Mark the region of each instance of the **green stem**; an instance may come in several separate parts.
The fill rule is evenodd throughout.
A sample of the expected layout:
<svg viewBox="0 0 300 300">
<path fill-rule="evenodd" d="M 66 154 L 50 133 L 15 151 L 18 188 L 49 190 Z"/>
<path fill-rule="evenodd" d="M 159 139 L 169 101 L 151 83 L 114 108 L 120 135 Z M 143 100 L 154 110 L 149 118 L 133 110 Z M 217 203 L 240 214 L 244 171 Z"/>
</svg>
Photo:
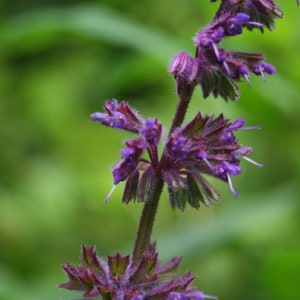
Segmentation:
<svg viewBox="0 0 300 300">
<path fill-rule="evenodd" d="M 143 254 L 149 247 L 151 240 L 151 236 L 156 214 L 158 206 L 164 183 L 164 182 L 160 175 L 160 167 L 163 165 L 166 158 L 165 150 L 161 158 L 160 162 L 158 163 L 157 176 L 157 181 L 152 196 L 144 206 L 140 220 L 139 227 L 137 232 L 137 236 L 134 247 L 133 252 L 133 262 L 135 266 Z M 176 128 L 180 127 L 184 120 L 190 101 L 194 88 L 194 86 L 188 85 L 184 87 L 186 91 L 180 95 L 183 95 L 179 101 L 169 134 L 169 137 Z"/>
<path fill-rule="evenodd" d="M 136 265 L 142 255 L 149 247 L 151 240 L 151 235 L 154 223 L 160 197 L 163 187 L 163 181 L 159 175 L 152 198 L 145 204 L 142 213 L 135 243 L 133 253 L 133 261 Z"/>
<path fill-rule="evenodd" d="M 186 88 L 188 92 L 186 92 L 179 102 L 177 107 L 175 116 L 173 120 L 172 124 L 169 134 L 169 137 L 173 131 L 177 128 L 181 126 L 183 122 L 189 105 L 194 88 L 194 86 L 189 85 L 188 84 Z"/>
</svg>

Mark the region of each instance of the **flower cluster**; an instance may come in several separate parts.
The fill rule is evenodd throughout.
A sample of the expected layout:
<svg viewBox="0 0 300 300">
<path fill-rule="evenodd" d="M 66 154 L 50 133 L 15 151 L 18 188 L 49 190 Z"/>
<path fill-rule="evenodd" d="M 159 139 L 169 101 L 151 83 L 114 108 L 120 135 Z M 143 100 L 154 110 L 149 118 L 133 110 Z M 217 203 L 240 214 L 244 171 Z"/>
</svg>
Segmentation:
<svg viewBox="0 0 300 300">
<path fill-rule="evenodd" d="M 240 1 L 233 0 L 229 1 L 223 1 L 215 18 L 209 25 L 198 33 L 194 39 L 196 46 L 196 53 L 194 58 L 186 52 L 181 52 L 174 58 L 170 68 L 170 73 L 173 74 L 177 84 L 177 90 L 178 94 L 182 100 L 190 99 L 196 85 L 200 85 L 204 99 L 212 93 L 214 97 L 221 96 L 226 102 L 228 99 L 235 100 L 239 99 L 239 89 L 236 83 L 245 78 L 250 86 L 250 73 L 261 76 L 264 81 L 264 73 L 272 74 L 276 71 L 274 67 L 264 61 L 264 55 L 257 53 L 252 53 L 232 51 L 228 51 L 218 46 L 224 38 L 242 34 L 244 28 L 252 29 L 257 28 L 263 31 L 264 25 L 269 28 L 273 28 L 273 22 L 274 18 L 283 16 L 280 10 L 272 1 Z M 261 13 L 266 10 L 266 14 Z"/>
<path fill-rule="evenodd" d="M 170 202 L 172 206 L 183 210 L 188 202 L 193 208 L 199 208 L 200 201 L 209 207 L 212 200 L 218 200 L 221 196 L 208 182 L 203 175 L 209 175 L 220 179 L 228 183 L 234 196 L 239 196 L 232 184 L 231 177 L 241 173 L 240 160 L 241 156 L 246 158 L 253 153 L 251 147 L 241 147 L 234 133 L 239 130 L 250 129 L 256 129 L 260 127 L 245 127 L 245 121 L 241 118 L 231 123 L 222 114 L 218 117 L 210 116 L 202 116 L 199 112 L 194 119 L 187 124 L 178 128 L 167 138 L 162 156 L 159 159 L 158 150 L 158 145 L 161 139 L 162 131 L 162 126 L 157 119 L 148 119 L 144 120 L 127 104 L 123 100 L 119 105 L 116 99 L 106 101 L 104 105 L 107 114 L 97 112 L 91 115 L 92 120 L 113 127 L 137 133 L 137 138 L 125 141 L 126 147 L 121 150 L 121 160 L 112 169 L 115 186 L 122 181 L 126 181 L 123 197 L 123 202 L 127 203 L 134 199 L 140 202 L 146 202 L 150 200 L 158 178 L 162 177 L 168 188 Z M 142 156 L 143 152 L 148 152 L 148 160 Z M 249 160 L 258 166 L 262 166 L 251 160 Z M 126 115 L 121 112 L 126 111 Z"/>
<path fill-rule="evenodd" d="M 199 201 L 203 202 L 205 205 L 210 206 L 212 200 L 217 200 L 221 197 L 202 175 L 208 175 L 216 177 L 228 183 L 234 196 L 239 196 L 232 184 L 231 177 L 240 174 L 242 170 L 240 166 L 240 158 L 250 156 L 253 150 L 249 147 L 242 147 L 235 136 L 234 131 L 249 129 L 258 129 L 258 126 L 252 127 L 244 127 L 244 119 L 241 118 L 231 123 L 221 115 L 215 118 L 212 116 L 203 116 L 199 113 L 190 123 L 176 130 L 168 139 L 166 145 L 166 150 L 168 154 L 168 168 L 163 170 L 163 175 L 168 187 L 171 202 L 173 206 L 185 205 L 184 198 L 195 208 L 199 208 Z M 257 167 L 261 165 L 252 161 Z"/>
<path fill-rule="evenodd" d="M 221 3 L 217 12 L 215 16 L 215 20 L 216 19 L 220 18 L 225 12 L 230 11 L 234 13 L 244 12 L 244 13 L 248 14 L 253 21 L 262 23 L 270 30 L 274 30 L 274 22 L 276 18 L 283 18 L 283 13 L 279 7 L 275 3 L 273 0 L 250 0 L 252 1 L 244 0 L 221 0 Z M 251 23 L 247 28 L 252 29 Z M 218 0 L 210 0 L 210 2 L 215 2 Z"/>
<path fill-rule="evenodd" d="M 151 244 L 147 252 L 144 253 L 136 265 L 129 255 L 123 256 L 118 252 L 112 256 L 108 256 L 107 262 L 96 255 L 95 247 L 90 247 L 82 246 L 82 257 L 81 264 L 77 267 L 67 264 L 63 266 L 69 278 L 68 282 L 60 285 L 59 287 L 72 290 L 84 291 L 84 298 L 100 297 L 103 299 L 108 299 L 141 300 L 145 299 L 150 300 L 175 300 L 179 299 L 186 300 L 195 300 L 216 299 L 216 297 L 205 295 L 203 292 L 195 290 L 191 283 L 195 277 L 189 272 L 182 276 L 178 276 L 178 269 L 181 259 L 177 257 L 174 258 L 164 265 L 161 265 L 155 249 L 155 244 Z"/>
</svg>

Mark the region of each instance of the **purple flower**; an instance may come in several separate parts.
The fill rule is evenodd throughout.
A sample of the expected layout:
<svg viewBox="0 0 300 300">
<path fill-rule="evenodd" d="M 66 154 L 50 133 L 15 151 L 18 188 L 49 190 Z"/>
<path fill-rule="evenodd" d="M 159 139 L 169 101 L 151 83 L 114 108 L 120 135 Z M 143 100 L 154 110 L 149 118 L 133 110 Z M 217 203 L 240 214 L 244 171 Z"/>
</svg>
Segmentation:
<svg viewBox="0 0 300 300">
<path fill-rule="evenodd" d="M 259 28 L 263 28 L 261 23 L 251 21 L 249 15 L 242 13 L 234 15 L 228 12 L 197 34 L 194 40 L 197 48 L 196 53 L 196 57 L 193 64 L 200 64 L 197 66 L 193 66 L 190 76 L 186 78 L 186 82 L 190 83 L 191 79 L 202 87 L 203 97 L 205 98 L 211 93 L 216 97 L 219 95 L 226 100 L 230 99 L 237 100 L 239 96 L 239 90 L 235 82 L 239 82 L 241 77 L 244 77 L 250 86 L 250 78 L 249 80 L 250 71 L 257 75 L 262 75 L 265 73 L 272 74 L 276 71 L 274 67 L 263 62 L 263 55 L 254 53 L 246 53 L 230 51 L 229 52 L 217 46 L 221 39 L 227 36 L 241 34 L 243 27 L 250 24 L 254 27 Z"/>
<path fill-rule="evenodd" d="M 275 73 L 276 71 L 275 67 L 270 64 L 268 64 L 262 61 L 260 61 L 253 65 L 253 72 L 257 75 L 261 75 L 263 79 L 264 80 L 265 80 L 264 75 L 264 73 L 270 74 L 270 75 Z"/>
<path fill-rule="evenodd" d="M 140 138 L 136 138 L 138 139 L 130 140 L 126 141 L 127 147 L 121 150 L 121 152 L 122 160 L 113 167 L 112 170 L 115 185 L 119 183 L 120 181 L 124 181 L 136 168 L 139 162 L 139 158 L 143 151 L 145 147 L 143 140 Z"/>
<path fill-rule="evenodd" d="M 249 158 L 252 153 L 251 148 L 247 147 L 242 148 L 235 135 L 236 131 L 259 128 L 259 126 L 245 127 L 245 121 L 242 117 L 231 123 L 221 115 L 216 118 L 212 116 L 202 116 L 199 112 L 194 119 L 186 125 L 178 128 L 167 138 L 162 156 L 158 156 L 158 147 L 162 132 L 162 126 L 156 118 L 136 121 L 138 118 L 128 117 L 136 114 L 130 113 L 131 109 L 123 102 L 120 106 L 116 100 L 105 102 L 106 114 L 97 113 L 100 122 L 107 126 L 116 127 L 116 122 L 107 123 L 102 120 L 104 114 L 106 119 L 112 118 L 121 113 L 131 122 L 123 123 L 121 129 L 136 128 L 137 138 L 125 141 L 126 147 L 121 150 L 121 160 L 112 167 L 114 186 L 104 201 L 108 200 L 117 184 L 122 181 L 126 181 L 122 201 L 127 204 L 131 201 L 146 202 L 151 200 L 158 180 L 162 178 L 168 188 L 170 202 L 172 207 L 176 207 L 183 210 L 188 202 L 193 207 L 198 209 L 201 201 L 207 206 L 211 206 L 212 200 L 220 200 L 220 195 L 202 175 L 209 175 L 227 182 L 234 196 L 238 196 L 230 177 L 241 174 L 240 157 L 245 159 L 257 166 L 262 166 Z M 145 151 L 148 155 L 148 159 L 142 156 Z M 131 126 L 127 124 L 136 124 Z"/>
<path fill-rule="evenodd" d="M 173 292 L 169 294 L 167 300 L 198 300 L 213 299 L 217 300 L 217 297 L 213 296 L 205 295 L 203 292 L 199 291 L 195 291 L 197 292 L 185 293 Z"/>
<path fill-rule="evenodd" d="M 186 158 L 188 153 L 188 149 L 185 149 L 187 144 L 188 144 L 188 140 L 187 138 L 183 136 L 174 135 L 170 137 L 166 147 L 167 150 L 170 155 L 179 159 L 184 159 Z"/>
<path fill-rule="evenodd" d="M 237 13 L 237 14 L 241 13 L 249 15 L 254 22 L 258 22 L 263 24 L 270 30 L 274 29 L 274 23 L 275 19 L 284 17 L 281 10 L 275 3 L 273 0 L 254 0 L 250 1 L 230 0 L 223 0 L 216 14 L 215 19 L 218 19 L 229 11 L 233 13 Z M 252 29 L 254 24 L 249 23 L 245 24 L 247 28 Z M 215 2 L 216 0 L 210 1 Z"/>
<path fill-rule="evenodd" d="M 140 130 L 140 134 L 145 140 L 148 144 L 153 146 L 157 146 L 160 140 L 162 132 L 162 126 L 158 121 L 157 119 L 146 119 L 145 123 L 143 125 Z"/>
<path fill-rule="evenodd" d="M 215 20 L 205 28 L 198 33 L 194 39 L 197 47 L 212 47 L 216 44 L 220 43 L 223 38 L 227 36 L 238 35 L 243 33 L 243 29 L 246 25 L 250 25 L 254 28 L 261 28 L 264 26 L 261 23 L 252 21 L 251 20 L 250 16 L 244 13 L 236 13 L 231 11 L 233 10 L 229 10 L 221 16 Z"/>
<path fill-rule="evenodd" d="M 227 144 L 233 143 L 237 140 L 236 139 L 233 133 L 233 131 L 235 131 L 243 128 L 245 123 L 245 120 L 242 118 L 235 120 L 229 127 L 228 127 L 224 129 L 222 133 L 221 138 L 224 142 L 229 143 Z"/>
<path fill-rule="evenodd" d="M 106 126 L 125 130 L 137 133 L 139 129 L 143 122 L 142 118 L 138 114 L 135 110 L 131 108 L 128 104 L 123 101 L 119 104 L 116 99 L 114 99 L 105 101 L 104 107 L 107 113 L 101 113 L 97 112 L 90 115 L 91 119 L 95 122 L 99 122 Z"/>
<path fill-rule="evenodd" d="M 240 158 L 244 158 L 258 166 L 262 166 L 247 157 L 252 154 L 251 148 L 242 148 L 235 136 L 234 132 L 239 130 L 258 129 L 258 126 L 250 127 L 245 127 L 245 121 L 242 117 L 231 123 L 221 115 L 216 118 L 210 116 L 202 117 L 199 113 L 193 120 L 186 125 L 178 129 L 167 139 L 164 153 L 168 155 L 159 159 L 157 147 L 161 137 L 162 127 L 157 119 L 147 119 L 139 128 L 139 137 L 135 139 L 126 141 L 126 147 L 121 150 L 121 159 L 112 169 L 115 186 L 122 181 L 126 181 L 122 202 L 128 203 L 132 200 L 147 202 L 151 197 L 157 180 L 161 175 L 168 188 L 171 206 L 183 210 L 188 203 L 195 208 L 199 208 L 199 202 L 203 202 L 207 206 L 211 205 L 212 200 L 220 200 L 220 195 L 208 182 L 202 175 L 206 174 L 218 178 L 228 183 L 234 196 L 238 196 L 232 182 L 231 177 L 241 173 Z M 149 160 L 143 159 L 141 155 L 147 149 Z"/>
<path fill-rule="evenodd" d="M 239 89 L 236 83 L 244 77 L 250 86 L 250 72 L 260 76 L 264 79 L 264 73 L 271 74 L 275 73 L 275 69 L 272 65 L 268 64 L 263 61 L 264 57 L 262 54 L 231 51 L 227 51 L 219 47 L 219 43 L 225 38 L 229 36 L 238 35 L 242 34 L 244 28 L 252 29 L 257 28 L 263 31 L 264 24 L 271 30 L 274 18 L 281 17 L 281 11 L 271 0 L 240 1 L 232 0 L 222 1 L 221 7 L 212 23 L 198 33 L 194 39 L 196 46 L 196 53 L 194 58 L 186 52 L 180 52 L 173 60 L 170 67 L 170 72 L 175 78 L 177 85 L 177 93 L 182 101 L 188 101 L 191 97 L 196 85 L 200 85 L 204 98 L 208 97 L 212 93 L 214 97 L 221 96 L 226 102 L 228 99 L 235 100 L 239 99 Z M 267 18 L 257 17 L 265 13 Z"/>
<path fill-rule="evenodd" d="M 245 127 L 245 120 L 240 118 L 231 123 L 221 115 L 215 119 L 212 115 L 202 117 L 199 113 L 190 123 L 178 129 L 168 138 L 165 148 L 168 158 L 164 163 L 163 168 L 163 177 L 168 187 L 170 202 L 173 207 L 177 207 L 183 210 L 187 203 L 196 208 L 199 208 L 199 201 L 203 202 L 207 207 L 211 205 L 212 200 L 217 200 L 221 197 L 208 182 L 204 179 L 203 175 L 209 175 L 220 179 L 228 183 L 233 195 L 237 197 L 238 195 L 232 183 L 231 177 L 242 173 L 239 157 L 247 158 L 251 153 L 250 148 L 244 149 L 238 142 L 234 134 L 236 130 L 258 129 L 258 126 L 250 127 Z"/>
<path fill-rule="evenodd" d="M 249 25 L 259 28 L 263 28 L 263 24 L 262 24 L 258 22 L 253 22 L 250 20 L 250 16 L 244 13 L 239 13 L 234 17 L 230 18 L 227 22 L 226 26 L 226 30 L 229 35 L 235 35 L 242 34 L 243 28 L 244 26 Z"/>
</svg>

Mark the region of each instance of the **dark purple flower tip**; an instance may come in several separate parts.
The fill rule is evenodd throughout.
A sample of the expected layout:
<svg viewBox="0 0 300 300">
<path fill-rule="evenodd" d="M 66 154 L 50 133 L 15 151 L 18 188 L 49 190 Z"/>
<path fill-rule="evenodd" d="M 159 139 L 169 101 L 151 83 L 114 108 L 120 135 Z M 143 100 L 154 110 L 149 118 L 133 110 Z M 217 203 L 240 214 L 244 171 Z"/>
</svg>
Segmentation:
<svg viewBox="0 0 300 300">
<path fill-rule="evenodd" d="M 225 161 L 219 164 L 214 167 L 216 175 L 222 179 L 225 180 L 227 180 L 227 176 L 230 175 L 234 176 L 240 174 L 242 170 L 241 169 L 239 166 L 231 164 Z"/>
<path fill-rule="evenodd" d="M 249 73 L 249 68 L 245 65 L 241 65 L 238 70 L 240 74 L 245 75 L 247 75 L 248 77 Z"/>
<path fill-rule="evenodd" d="M 218 43 L 223 39 L 224 35 L 224 29 L 223 27 L 219 27 L 216 31 L 211 34 L 211 38 L 214 43 Z"/>
<path fill-rule="evenodd" d="M 264 26 L 263 24 L 258 22 L 254 22 L 250 21 L 250 17 L 248 14 L 242 13 L 238 13 L 235 17 L 231 18 L 227 21 L 227 27 L 226 25 L 227 33 L 230 35 L 237 35 L 241 34 L 245 25 L 250 25 L 253 27 L 261 28 Z"/>
<path fill-rule="evenodd" d="M 228 34 L 231 35 L 237 35 L 242 34 L 243 29 L 242 28 L 242 24 L 233 22 L 231 21 L 232 22 L 228 22 L 227 29 Z"/>
<path fill-rule="evenodd" d="M 192 65 L 193 59 L 191 55 L 189 53 L 185 52 L 180 52 L 174 57 L 170 67 L 170 73 L 174 75 L 175 78 L 188 76 L 191 72 Z"/>
<path fill-rule="evenodd" d="M 167 298 L 167 300 L 189 300 L 190 298 L 186 295 L 182 293 L 177 292 L 173 292 L 169 294 Z"/>
<path fill-rule="evenodd" d="M 98 112 L 96 112 L 90 115 L 90 116 L 92 120 L 92 121 L 97 122 L 102 122 L 100 123 L 107 121 L 107 116 L 108 118 L 107 114 L 102 113 Z"/>
<path fill-rule="evenodd" d="M 131 159 L 123 159 L 112 168 L 112 172 L 114 180 L 114 185 L 116 185 L 120 182 L 125 180 L 134 170 L 137 164 L 137 162 L 136 161 L 134 166 L 134 161 Z"/>
<path fill-rule="evenodd" d="M 242 170 L 239 166 L 228 163 L 229 162 L 224 162 L 223 165 L 226 172 L 230 175 L 235 176 L 241 173 L 242 171 Z"/>
<path fill-rule="evenodd" d="M 128 167 L 132 167 L 131 166 L 135 168 L 135 167 L 137 164 L 138 157 L 140 156 L 141 152 L 139 149 L 136 149 L 132 147 L 127 147 L 121 150 L 121 152 L 122 160 L 123 158 L 126 162 L 126 164 Z"/>
<path fill-rule="evenodd" d="M 221 136 L 221 140 L 227 143 L 234 143 L 236 140 L 235 135 L 234 137 L 233 131 L 241 130 L 246 129 L 254 129 L 251 127 L 252 128 L 244 127 L 245 123 L 245 119 L 243 118 L 239 118 L 233 122 L 226 128 L 223 131 Z"/>
<path fill-rule="evenodd" d="M 237 15 L 229 20 L 230 22 L 239 23 L 243 24 L 249 21 L 250 20 L 250 16 L 244 13 L 238 13 Z"/>
<path fill-rule="evenodd" d="M 104 109 L 105 109 L 107 113 L 100 113 L 98 112 L 91 114 L 91 119 L 96 122 L 99 122 L 106 126 L 125 130 L 133 132 L 138 134 L 139 128 L 143 122 L 142 118 L 138 114 L 135 110 L 131 108 L 128 104 L 123 101 L 119 102 L 115 99 L 107 100 L 104 105 Z"/>
<path fill-rule="evenodd" d="M 188 141 L 188 140 L 185 136 L 174 134 L 168 140 L 166 145 L 166 149 L 169 155 L 176 158 L 181 159 L 187 158 L 186 157 L 188 152 L 186 151 L 185 147 Z"/>
<path fill-rule="evenodd" d="M 146 119 L 145 123 L 144 124 L 142 128 L 141 126 L 140 132 L 141 136 L 145 139 L 148 144 L 155 146 L 159 143 L 161 137 L 162 131 L 162 126 L 158 121 L 157 119 Z"/>
<path fill-rule="evenodd" d="M 146 146 L 145 145 L 144 141 L 140 138 L 135 138 L 137 139 L 128 140 L 124 143 L 128 146 L 121 150 L 121 154 L 122 160 L 113 167 L 112 170 L 115 185 L 119 183 L 120 181 L 124 181 L 135 169 L 139 161 L 139 158 Z"/>
<path fill-rule="evenodd" d="M 264 69 L 263 71 L 268 74 L 270 75 L 275 73 L 276 72 L 276 68 L 272 65 L 267 63 L 263 63 L 263 69 Z"/>
<path fill-rule="evenodd" d="M 230 189 L 232 193 L 235 197 L 238 197 L 239 195 L 235 189 L 232 182 L 231 177 L 232 176 L 234 176 L 240 174 L 242 170 L 241 169 L 240 167 L 229 163 L 225 161 L 219 164 L 215 167 L 216 176 L 223 180 L 227 181 L 229 185 Z"/>
<path fill-rule="evenodd" d="M 241 75 L 244 76 L 249 86 L 251 86 L 251 84 L 249 76 L 249 67 L 248 69 L 247 65 L 241 65 L 240 67 L 239 65 L 237 72 L 238 72 L 238 76 L 237 76 L 238 78 L 240 74 Z"/>
<path fill-rule="evenodd" d="M 191 298 L 192 297 L 191 299 L 195 300 L 199 300 L 212 299 L 217 300 L 217 297 L 208 295 L 205 295 L 204 293 L 200 291 L 198 291 L 190 293 Z"/>
<path fill-rule="evenodd" d="M 264 62 L 263 61 L 259 61 L 259 62 L 253 65 L 252 70 L 254 74 L 262 76 L 261 77 L 265 82 L 264 73 L 266 73 L 270 75 L 275 73 L 276 72 L 276 68 L 272 65 Z"/>
<path fill-rule="evenodd" d="M 245 124 L 245 120 L 244 118 L 240 118 L 238 119 L 233 122 L 232 123 L 228 128 L 230 128 L 232 130 L 238 130 L 243 128 Z"/>
<path fill-rule="evenodd" d="M 123 114 L 116 112 L 113 116 L 109 116 L 108 114 L 96 112 L 90 115 L 91 119 L 95 122 L 99 122 L 107 126 L 116 128 L 120 128 L 122 129 L 125 125 L 126 127 L 127 120 L 125 116 Z"/>
<path fill-rule="evenodd" d="M 208 158 L 207 157 L 207 152 L 203 150 L 200 150 L 197 155 L 197 158 L 202 159 Z"/>
<path fill-rule="evenodd" d="M 197 292 L 185 293 L 177 292 L 173 292 L 169 294 L 167 300 L 198 300 L 213 299 L 217 300 L 217 297 L 213 296 L 209 296 L 200 291 L 195 291 Z"/>
<path fill-rule="evenodd" d="M 205 32 L 201 32 L 201 31 L 194 37 L 194 41 L 197 47 L 202 47 L 206 48 L 207 47 L 211 47 L 213 43 L 213 41 L 210 35 Z"/>
<path fill-rule="evenodd" d="M 136 149 L 132 147 L 127 147 L 121 150 L 121 157 L 124 159 L 128 158 L 130 156 L 134 155 L 136 153 Z"/>
<path fill-rule="evenodd" d="M 225 128 L 222 133 L 221 138 L 222 141 L 227 143 L 230 144 L 235 142 L 236 140 L 236 139 L 231 129 L 227 128 Z"/>
</svg>

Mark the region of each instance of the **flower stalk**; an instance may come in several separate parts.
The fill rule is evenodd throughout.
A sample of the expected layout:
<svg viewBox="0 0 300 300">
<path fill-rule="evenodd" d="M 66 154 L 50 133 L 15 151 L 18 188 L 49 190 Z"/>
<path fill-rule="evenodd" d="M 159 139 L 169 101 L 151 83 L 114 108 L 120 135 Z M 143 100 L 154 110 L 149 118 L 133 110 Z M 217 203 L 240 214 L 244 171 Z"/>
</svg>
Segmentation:
<svg viewBox="0 0 300 300">
<path fill-rule="evenodd" d="M 157 176 L 157 182 L 155 186 L 155 190 L 152 197 L 148 202 L 144 204 L 143 210 L 141 215 L 135 243 L 134 247 L 133 252 L 132 258 L 135 265 L 137 264 L 142 256 L 146 251 L 149 247 L 151 242 L 151 237 L 152 231 L 154 224 L 160 198 L 164 183 L 159 173 Z"/>
<path fill-rule="evenodd" d="M 245 29 L 251 30 L 256 29 L 263 32 L 265 28 L 274 29 L 274 20 L 283 16 L 282 12 L 273 0 L 252 0 L 246 1 L 222 0 L 214 18 L 210 24 L 195 35 L 195 57 L 184 51 L 177 54 L 172 61 L 169 71 L 173 76 L 176 83 L 178 103 L 168 135 L 165 139 L 162 154 L 159 155 L 158 147 L 162 139 L 162 126 L 157 118 L 144 119 L 125 101 L 119 102 L 115 99 L 107 100 L 104 105 L 105 112 L 96 112 L 91 115 L 91 119 L 105 126 L 127 131 L 136 135 L 135 139 L 125 140 L 125 146 L 121 151 L 121 160 L 112 167 L 114 186 L 105 201 L 110 197 L 116 185 L 121 181 L 125 181 L 122 203 L 140 202 L 144 204 L 132 253 L 124 257 L 117 252 L 105 261 L 98 257 L 94 247 L 82 246 L 82 261 L 80 266 L 76 268 L 69 264 L 63 266 L 69 278 L 67 283 L 59 286 L 63 288 L 84 291 L 84 298 L 98 297 L 116 300 L 154 300 L 159 299 L 174 300 L 178 299 L 193 300 L 216 299 L 216 296 L 209 296 L 198 290 L 191 283 L 195 277 L 190 272 L 182 276 L 178 275 L 178 268 L 181 258 L 173 257 L 167 264 L 161 265 L 151 236 L 163 188 L 167 188 L 171 208 L 184 210 L 188 204 L 197 210 L 203 204 L 208 207 L 221 198 L 219 194 L 206 178 L 211 177 L 219 179 L 228 184 L 233 196 L 239 196 L 231 177 L 242 174 L 241 157 L 259 168 L 263 166 L 248 157 L 253 154 L 252 147 L 241 145 L 236 135 L 238 131 L 259 129 L 259 126 L 245 126 L 245 118 L 239 118 L 234 121 L 227 120 L 222 113 L 217 116 L 204 114 L 199 111 L 193 118 L 184 124 L 186 113 L 196 87 L 201 87 L 203 98 L 210 96 L 219 97 L 226 101 L 236 101 L 240 98 L 239 82 L 245 80 L 251 86 L 250 75 L 256 75 L 265 80 L 265 74 L 271 75 L 276 72 L 275 67 L 266 62 L 263 54 L 234 51 L 229 51 L 219 46 L 224 38 L 241 35 Z"/>
</svg>

